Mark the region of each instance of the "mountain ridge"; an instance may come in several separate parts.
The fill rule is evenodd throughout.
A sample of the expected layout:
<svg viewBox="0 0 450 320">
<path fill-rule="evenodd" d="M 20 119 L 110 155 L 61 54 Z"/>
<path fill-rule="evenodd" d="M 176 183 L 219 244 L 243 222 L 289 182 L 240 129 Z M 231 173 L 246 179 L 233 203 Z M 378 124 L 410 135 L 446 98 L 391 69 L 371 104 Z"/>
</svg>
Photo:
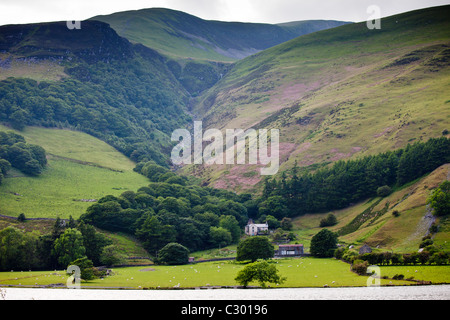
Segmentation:
<svg viewBox="0 0 450 320">
<path fill-rule="evenodd" d="M 98 20 L 106 22 L 121 35 L 134 42 L 138 42 L 155 49 L 169 56 L 179 59 L 191 58 L 203 60 L 212 60 L 224 62 L 232 62 L 307 33 L 338 26 L 349 22 L 330 20 L 317 20 L 294 22 L 283 24 L 228 22 L 213 20 L 205 20 L 183 12 L 164 8 L 152 8 L 120 12 L 109 15 L 93 16 L 90 20 Z"/>
</svg>

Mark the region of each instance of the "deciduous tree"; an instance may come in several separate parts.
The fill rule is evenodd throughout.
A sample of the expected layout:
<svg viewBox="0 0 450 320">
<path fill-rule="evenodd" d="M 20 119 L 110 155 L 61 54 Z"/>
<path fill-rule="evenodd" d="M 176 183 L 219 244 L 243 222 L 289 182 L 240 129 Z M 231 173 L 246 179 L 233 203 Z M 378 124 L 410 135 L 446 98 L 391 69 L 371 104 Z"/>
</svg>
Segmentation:
<svg viewBox="0 0 450 320">
<path fill-rule="evenodd" d="M 54 254 L 57 256 L 59 264 L 63 267 L 66 268 L 71 262 L 83 257 L 85 254 L 86 250 L 83 244 L 83 237 L 80 231 L 75 229 L 69 228 L 55 241 L 54 248 Z"/>
<path fill-rule="evenodd" d="M 254 262 L 259 259 L 268 259 L 274 257 L 274 246 L 270 243 L 268 238 L 263 236 L 254 236 L 246 239 L 240 242 L 237 248 L 237 255 L 236 260 L 239 261 L 252 260 L 250 261 Z"/>
<path fill-rule="evenodd" d="M 278 284 L 282 284 L 286 279 L 285 277 L 282 277 L 274 264 L 270 264 L 266 261 L 259 261 L 247 265 L 241 270 L 238 273 L 235 279 L 237 282 L 245 287 L 247 287 L 250 282 L 257 281 L 261 287 L 266 287 L 266 282 Z"/>
<path fill-rule="evenodd" d="M 323 229 L 318 233 L 312 237 L 310 251 L 313 256 L 320 257 L 333 257 L 334 251 L 337 247 L 337 235 L 333 232 L 327 229 Z"/>
</svg>

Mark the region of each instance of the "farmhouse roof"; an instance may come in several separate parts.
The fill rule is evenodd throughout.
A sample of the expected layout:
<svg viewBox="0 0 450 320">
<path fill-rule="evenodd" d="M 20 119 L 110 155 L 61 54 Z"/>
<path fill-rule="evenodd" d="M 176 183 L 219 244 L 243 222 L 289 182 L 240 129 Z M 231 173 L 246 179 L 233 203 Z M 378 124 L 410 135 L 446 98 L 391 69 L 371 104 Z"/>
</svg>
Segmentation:
<svg viewBox="0 0 450 320">
<path fill-rule="evenodd" d="M 279 245 L 280 248 L 291 247 L 303 247 L 303 244 L 289 244 L 285 245 Z"/>
</svg>

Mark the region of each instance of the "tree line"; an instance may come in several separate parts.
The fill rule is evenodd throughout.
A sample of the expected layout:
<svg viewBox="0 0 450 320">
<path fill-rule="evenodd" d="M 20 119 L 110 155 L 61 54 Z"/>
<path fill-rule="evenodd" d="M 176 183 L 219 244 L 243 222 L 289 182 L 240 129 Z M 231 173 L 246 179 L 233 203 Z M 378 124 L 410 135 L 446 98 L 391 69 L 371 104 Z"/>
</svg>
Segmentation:
<svg viewBox="0 0 450 320">
<path fill-rule="evenodd" d="M 238 242 L 241 235 L 241 231 L 248 221 L 248 213 L 245 204 L 249 195 L 238 195 L 232 192 L 205 187 L 197 186 L 187 182 L 186 178 L 178 177 L 165 168 L 149 161 L 149 163 L 139 164 L 136 169 L 150 178 L 151 183 L 147 186 L 142 187 L 136 191 L 126 191 L 117 197 L 110 195 L 102 198 L 96 203 L 90 206 L 80 218 L 84 223 L 91 224 L 101 229 L 112 231 L 119 231 L 136 236 L 142 243 L 144 247 L 151 256 L 157 257 L 157 252 L 167 244 L 175 242 L 184 246 L 192 252 L 209 248 L 223 247 Z"/>
<path fill-rule="evenodd" d="M 157 258 L 160 251 L 169 244 L 177 243 L 191 251 L 222 247 L 239 242 L 242 230 L 250 217 L 262 219 L 273 225 L 281 225 L 278 220 L 299 215 L 308 212 L 335 209 L 380 193 L 380 186 L 395 186 L 415 179 L 418 174 L 423 174 L 448 161 L 449 150 L 449 140 L 444 137 L 410 145 L 403 149 L 355 160 L 337 162 L 332 167 L 320 169 L 314 173 L 297 175 L 295 167 L 289 180 L 284 174 L 280 180 L 266 180 L 262 197 L 253 198 L 250 194 L 237 194 L 233 192 L 196 185 L 186 177 L 182 177 L 151 161 L 138 163 L 135 170 L 149 178 L 150 184 L 135 191 L 125 191 L 119 196 L 107 195 L 89 207 L 79 220 L 79 224 L 69 223 L 69 227 L 62 231 L 55 225 L 53 233 L 41 236 L 26 234 L 14 228 L 6 228 L 0 234 L 2 242 L 0 268 L 7 271 L 13 265 L 28 268 L 44 268 L 65 267 L 70 261 L 86 258 L 96 264 L 104 261 L 104 248 L 111 246 L 108 241 L 95 232 L 94 226 L 103 230 L 124 232 L 137 237 L 151 257 Z M 328 240 L 321 239 L 318 244 L 331 243 L 330 247 L 321 248 L 312 243 L 312 254 L 319 256 L 328 256 L 333 251 L 336 240 L 334 236 L 319 234 Z M 17 144 L 25 144 L 23 137 L 10 133 L 0 133 L 2 144 L 8 148 Z M 433 206 L 440 205 L 443 199 L 447 199 L 448 191 L 447 185 L 443 185 L 435 195 Z M 332 218 L 324 220 L 324 224 L 333 224 Z M 413 172 L 409 178 L 405 178 L 405 172 Z M 109 254 L 114 253 L 113 248 L 109 248 Z M 436 254 L 432 261 L 439 259 Z M 424 157 L 427 161 L 418 161 Z M 422 168 L 416 168 L 418 162 Z M 89 243 L 93 238 L 95 243 Z"/>
<path fill-rule="evenodd" d="M 21 130 L 28 125 L 62 128 L 82 131 L 105 141 L 136 162 L 150 159 L 162 165 L 168 165 L 171 145 L 170 136 L 173 130 L 185 125 L 191 119 L 184 110 L 186 102 L 186 95 L 178 82 L 173 78 L 160 58 L 150 57 L 143 53 L 137 53 L 132 57 L 107 62 L 87 63 L 81 60 L 76 63 L 66 63 L 65 72 L 69 76 L 59 81 L 36 81 L 31 79 L 9 78 L 0 82 L 0 121 L 8 123 L 15 129 Z"/>
<path fill-rule="evenodd" d="M 298 216 L 310 212 L 324 212 L 344 208 L 359 201 L 376 196 L 380 193 L 389 192 L 390 188 L 408 183 L 432 171 L 441 165 L 450 162 L 450 140 L 444 137 L 440 138 L 432 138 L 425 142 L 417 142 L 413 144 L 409 144 L 404 148 L 358 159 L 345 161 L 341 160 L 335 163 L 330 167 L 321 168 L 312 173 L 299 174 L 297 166 L 293 168 L 290 177 L 283 173 L 280 179 L 265 179 L 263 193 L 259 203 L 258 215 L 269 213 L 278 218 Z"/>
<path fill-rule="evenodd" d="M 413 180 L 445 163 L 450 161 L 450 140 L 444 137 L 423 142 L 418 142 L 405 148 L 355 160 L 339 161 L 329 168 L 322 168 L 313 173 L 298 174 L 295 167 L 290 178 L 283 174 L 280 180 L 266 179 L 262 196 L 253 198 L 250 194 L 238 195 L 232 192 L 194 185 L 188 178 L 180 176 L 166 168 L 152 162 L 140 162 L 134 170 L 149 178 L 150 184 L 141 188 L 137 192 L 127 191 L 118 197 L 106 196 L 87 209 L 81 220 L 102 229 L 113 231 L 122 231 L 136 236 L 152 256 L 156 257 L 159 250 L 169 243 L 178 243 L 193 251 L 224 246 L 238 242 L 243 228 L 250 217 L 279 226 L 283 218 L 296 216 L 309 212 L 318 212 L 343 208 L 355 202 L 375 196 L 385 196 L 390 192 L 391 188 Z M 329 217 L 323 221 L 323 226 L 335 224 L 334 217 Z"/>
<path fill-rule="evenodd" d="M 96 231 L 94 227 L 82 222 L 78 223 L 71 218 L 68 222 L 57 218 L 50 233 L 39 235 L 36 233 L 25 232 L 14 227 L 10 226 L 0 231 L 0 270 L 4 271 L 17 270 L 47 270 L 60 268 L 64 269 L 75 261 L 80 260 L 87 260 L 93 265 L 111 265 L 117 263 L 123 259 L 117 251 L 111 240 L 102 234 Z"/>
<path fill-rule="evenodd" d="M 448 265 L 450 262 L 450 257 L 448 252 L 444 251 L 439 247 L 435 245 L 430 235 L 423 237 L 421 244 L 419 245 L 420 250 L 416 252 L 403 253 L 385 252 L 374 252 L 359 254 L 347 248 L 342 247 L 338 248 L 334 251 L 334 257 L 350 263 L 353 271 L 361 275 L 366 275 L 367 270 L 370 265 L 394 265 L 398 266 L 415 265 Z M 404 275 L 398 275 L 393 279 L 403 279 Z"/>
</svg>

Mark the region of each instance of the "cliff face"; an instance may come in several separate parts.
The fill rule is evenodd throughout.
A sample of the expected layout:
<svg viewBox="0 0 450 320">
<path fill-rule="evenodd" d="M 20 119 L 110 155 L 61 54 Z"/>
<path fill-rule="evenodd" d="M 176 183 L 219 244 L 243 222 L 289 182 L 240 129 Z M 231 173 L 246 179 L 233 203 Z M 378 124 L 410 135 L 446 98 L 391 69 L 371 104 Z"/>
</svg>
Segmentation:
<svg viewBox="0 0 450 320">
<path fill-rule="evenodd" d="M 43 58 L 69 59 L 74 56 L 81 58 L 89 63 L 94 63 L 100 61 L 107 62 L 111 60 L 133 57 L 133 52 L 131 43 L 127 40 L 117 35 L 117 33 L 105 23 L 97 21 L 82 21 L 80 29 L 69 29 L 66 22 L 61 22 L 20 25 L 11 25 L 0 27 L 0 50 L 9 52 L 19 56 L 28 57 Z"/>
</svg>

